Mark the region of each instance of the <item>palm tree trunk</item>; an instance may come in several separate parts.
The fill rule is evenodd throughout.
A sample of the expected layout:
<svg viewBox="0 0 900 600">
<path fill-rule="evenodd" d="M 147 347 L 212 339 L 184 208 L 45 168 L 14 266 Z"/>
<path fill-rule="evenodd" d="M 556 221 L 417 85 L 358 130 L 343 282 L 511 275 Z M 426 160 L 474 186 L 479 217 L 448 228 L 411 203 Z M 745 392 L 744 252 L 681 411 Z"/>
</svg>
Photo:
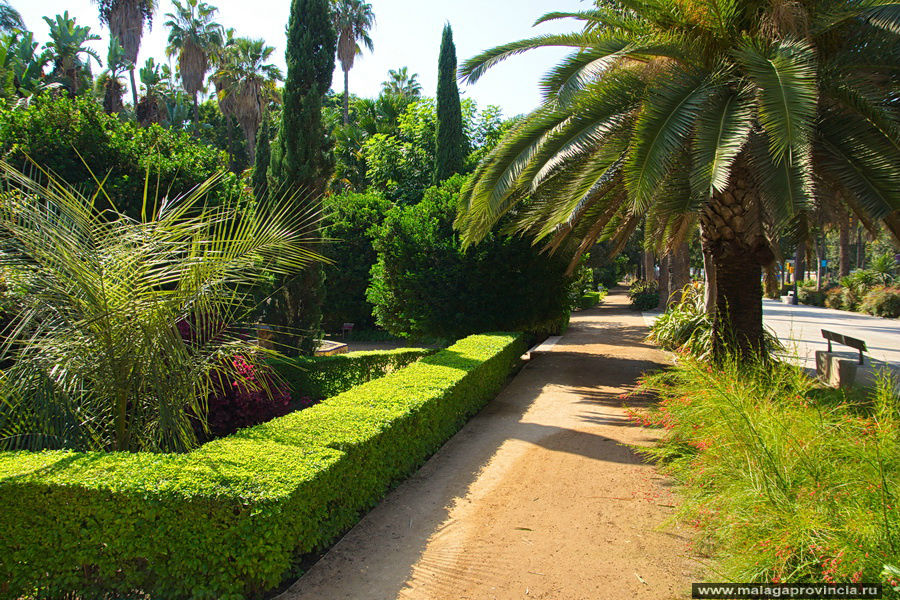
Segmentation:
<svg viewBox="0 0 900 600">
<path fill-rule="evenodd" d="M 680 292 L 691 282 L 690 267 L 690 249 L 687 242 L 682 242 L 670 256 L 670 279 L 669 283 L 670 295 L 669 302 L 679 302 L 681 298 Z"/>
<path fill-rule="evenodd" d="M 716 280 L 715 261 L 711 249 L 708 249 L 704 243 L 702 254 L 703 254 L 704 268 L 705 300 L 706 313 L 711 317 L 715 315 L 715 309 L 717 301 L 716 293 L 717 285 Z"/>
<path fill-rule="evenodd" d="M 195 127 L 199 125 L 199 108 L 197 95 L 196 91 L 193 95 L 193 114 Z"/>
<path fill-rule="evenodd" d="M 839 215 L 839 277 L 844 277 L 850 274 L 850 219 L 849 214 L 845 213 Z"/>
<path fill-rule="evenodd" d="M 656 259 L 654 252 L 651 250 L 646 250 L 643 255 L 643 266 L 644 280 L 648 281 L 656 281 L 655 265 Z"/>
<path fill-rule="evenodd" d="M 720 357 L 727 353 L 733 353 L 745 360 L 764 356 L 764 342 L 762 312 L 762 267 L 772 263 L 774 256 L 765 234 L 761 199 L 748 160 L 742 156 L 735 162 L 729 187 L 721 193 L 716 193 L 701 213 L 701 240 L 705 252 L 714 266 L 715 278 L 715 313 L 713 317 L 712 343 L 715 355 Z"/>
<path fill-rule="evenodd" d="M 135 77 L 135 71 L 133 66 L 129 71 L 134 110 L 136 111 L 138 104 L 138 98 L 137 87 Z"/>
<path fill-rule="evenodd" d="M 664 309 L 667 307 L 670 295 L 670 277 L 671 253 L 667 253 L 660 261 L 660 270 L 658 282 L 658 307 Z"/>
<path fill-rule="evenodd" d="M 344 125 L 349 125 L 349 69 L 343 69 L 344 79 L 343 113 L 343 121 Z"/>
</svg>

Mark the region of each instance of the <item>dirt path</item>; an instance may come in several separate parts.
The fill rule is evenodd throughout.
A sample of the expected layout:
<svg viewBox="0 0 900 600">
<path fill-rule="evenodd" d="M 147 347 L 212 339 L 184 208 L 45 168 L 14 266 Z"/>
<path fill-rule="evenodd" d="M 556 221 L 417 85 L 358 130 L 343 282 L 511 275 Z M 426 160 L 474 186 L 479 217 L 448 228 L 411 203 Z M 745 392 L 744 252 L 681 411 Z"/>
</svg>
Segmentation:
<svg viewBox="0 0 900 600">
<path fill-rule="evenodd" d="M 497 600 L 514 599 L 577 600 L 672 599 L 689 597 L 689 585 L 699 570 L 689 554 L 687 533 L 664 525 L 676 502 L 669 483 L 624 444 L 652 443 L 652 434 L 629 423 L 617 395 L 630 389 L 641 372 L 663 365 L 667 356 L 642 342 L 647 332 L 640 314 L 629 311 L 624 293 L 612 293 L 600 308 L 574 314 L 571 328 L 550 353 L 531 360 L 504 391 L 454 437 L 423 468 L 388 496 L 279 599 L 284 600 Z"/>
</svg>

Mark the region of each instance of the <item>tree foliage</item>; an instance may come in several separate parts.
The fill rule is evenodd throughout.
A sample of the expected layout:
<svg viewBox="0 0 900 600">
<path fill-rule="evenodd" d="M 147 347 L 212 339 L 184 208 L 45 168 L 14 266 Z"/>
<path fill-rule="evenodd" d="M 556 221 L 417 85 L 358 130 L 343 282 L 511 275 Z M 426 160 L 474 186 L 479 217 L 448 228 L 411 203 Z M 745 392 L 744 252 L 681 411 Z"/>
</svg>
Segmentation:
<svg viewBox="0 0 900 600">
<path fill-rule="evenodd" d="M 467 154 L 468 141 L 463 130 L 463 123 L 459 92 L 456 81 L 457 73 L 457 61 L 455 47 L 452 36 L 452 30 L 448 22 L 443 30 L 438 69 L 438 83 L 436 100 L 437 118 L 437 127 L 433 182 L 437 184 L 454 174 L 462 172 Z"/>
<path fill-rule="evenodd" d="M 464 249 L 453 226 L 460 189 L 465 183 L 465 176 L 457 175 L 428 190 L 419 204 L 393 207 L 377 231 L 375 246 L 378 256 L 367 295 L 375 307 L 375 315 L 379 325 L 395 335 L 458 338 L 473 332 L 534 329 L 561 318 L 568 309 L 570 280 L 565 274 L 567 257 L 543 255 L 524 238 L 492 234 L 477 248 Z"/>
</svg>

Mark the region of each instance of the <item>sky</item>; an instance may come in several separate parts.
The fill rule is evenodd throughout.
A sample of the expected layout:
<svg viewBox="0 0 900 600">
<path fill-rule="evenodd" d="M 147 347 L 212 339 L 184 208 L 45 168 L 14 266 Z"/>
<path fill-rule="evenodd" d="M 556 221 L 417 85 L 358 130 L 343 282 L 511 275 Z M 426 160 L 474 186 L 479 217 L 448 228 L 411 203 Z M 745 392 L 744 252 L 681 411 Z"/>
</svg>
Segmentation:
<svg viewBox="0 0 900 600">
<path fill-rule="evenodd" d="M 389 69 L 407 66 L 411 73 L 417 73 L 425 95 L 435 96 L 438 56 L 443 25 L 446 21 L 452 25 L 459 63 L 495 45 L 545 33 L 575 31 L 579 26 L 573 21 L 558 21 L 532 27 L 535 20 L 546 12 L 585 9 L 590 3 L 580 0 L 369 0 L 377 17 L 373 34 L 374 54 L 364 50 L 350 73 L 350 92 L 360 96 L 373 97 L 377 95 Z M 467 97 L 473 98 L 482 107 L 493 104 L 502 107 L 505 117 L 530 112 L 541 102 L 538 84 L 541 76 L 567 52 L 560 49 L 540 49 L 513 58 L 495 67 L 475 85 L 461 85 L 460 90 Z M 291 0 L 208 0 L 219 9 L 217 21 L 227 28 L 234 27 L 237 35 L 264 39 L 276 49 L 273 60 L 284 70 L 285 31 Z M 99 24 L 96 4 L 90 0 L 11 0 L 10 4 L 21 13 L 27 26 L 41 44 L 48 40 L 48 26 L 41 17 L 69 11 L 79 25 L 87 25 L 104 39 L 91 43 L 105 63 L 109 32 Z M 166 32 L 164 14 L 172 10 L 171 0 L 161 0 L 151 31 L 145 31 L 138 59 L 139 65 L 152 56 L 159 62 L 165 60 Z M 333 88 L 342 90 L 343 78 L 340 69 L 336 68 Z M 94 66 L 95 75 L 101 71 Z"/>
</svg>

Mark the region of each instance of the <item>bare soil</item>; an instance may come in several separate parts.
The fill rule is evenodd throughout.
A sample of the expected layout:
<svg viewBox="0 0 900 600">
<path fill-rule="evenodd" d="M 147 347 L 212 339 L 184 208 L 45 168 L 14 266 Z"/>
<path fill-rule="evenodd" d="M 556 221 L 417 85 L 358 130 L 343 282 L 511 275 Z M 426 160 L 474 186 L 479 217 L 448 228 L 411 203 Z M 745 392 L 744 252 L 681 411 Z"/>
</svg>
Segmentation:
<svg viewBox="0 0 900 600">
<path fill-rule="evenodd" d="M 642 341 L 647 332 L 641 314 L 629 311 L 624 293 L 613 292 L 601 307 L 574 314 L 570 330 L 550 352 L 533 358 L 498 397 L 474 418 L 412 477 L 399 486 L 278 599 L 283 600 L 490 600 L 523 599 L 568 600 L 678 599 L 690 597 L 690 581 L 699 581 L 700 568 L 690 549 L 690 534 L 669 521 L 677 502 L 668 480 L 629 447 L 653 443 L 655 434 L 630 423 L 619 395 L 632 389 L 641 373 L 667 364 L 667 355 Z"/>
</svg>

